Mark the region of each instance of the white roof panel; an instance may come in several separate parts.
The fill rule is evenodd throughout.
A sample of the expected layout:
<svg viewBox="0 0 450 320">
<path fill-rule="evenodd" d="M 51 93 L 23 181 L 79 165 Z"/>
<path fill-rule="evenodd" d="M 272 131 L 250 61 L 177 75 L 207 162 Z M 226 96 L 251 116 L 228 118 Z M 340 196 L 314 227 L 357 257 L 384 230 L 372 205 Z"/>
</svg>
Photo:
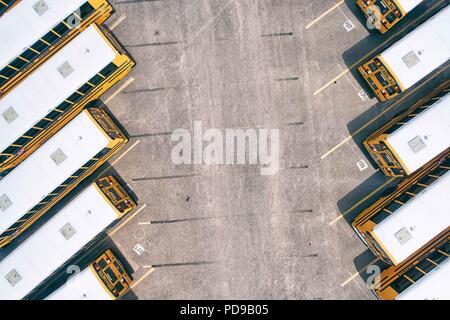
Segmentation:
<svg viewBox="0 0 450 320">
<path fill-rule="evenodd" d="M 0 153 L 13 143 L 50 112 L 105 67 L 114 60 L 116 53 L 104 39 L 95 26 L 91 25 L 39 68 L 18 85 L 15 89 L 0 100 L 0 146 Z M 57 69 L 66 62 L 72 67 L 73 72 L 65 78 Z M 11 108 L 14 110 L 18 117 L 9 123 L 2 114 Z"/>
<path fill-rule="evenodd" d="M 44 300 L 112 300 L 112 299 L 108 292 L 104 289 L 97 276 L 92 269 L 88 267 L 61 287 L 51 294 Z"/>
<path fill-rule="evenodd" d="M 408 202 L 384 220 L 373 229 L 373 233 L 398 264 L 407 258 L 440 233 L 450 226 L 450 197 L 448 196 L 450 188 L 450 172 L 447 173 Z"/>
<path fill-rule="evenodd" d="M 441 65 L 450 59 L 450 28 L 450 5 L 404 37 L 380 55 L 406 90 L 411 87 Z"/>
<path fill-rule="evenodd" d="M 399 295 L 396 299 L 399 300 L 450 300 L 450 259 L 447 259 L 444 263 L 435 269 L 427 275 L 418 281 L 415 285 L 411 286 Z"/>
<path fill-rule="evenodd" d="M 12 300 L 22 299 L 47 278 L 118 217 L 118 215 L 111 205 L 106 201 L 95 186 L 91 185 L 81 193 L 19 246 L 0 263 L 0 300 Z M 22 279 L 14 287 L 9 283 L 6 277 L 14 269 Z M 64 227 L 69 225 L 74 230 L 74 234 L 67 239 L 61 232 Z"/>
<path fill-rule="evenodd" d="M 13 203 L 0 214 L 0 234 L 6 230 L 38 203 L 99 152 L 108 145 L 108 139 L 84 111 L 64 127 L 0 181 L 0 196 L 5 195 Z M 62 152 L 62 158 L 67 157 L 59 166 L 50 156 L 54 155 Z"/>
<path fill-rule="evenodd" d="M 421 3 L 424 1 L 422 0 L 397 0 L 397 1 L 406 13 L 410 12 L 412 10 Z"/>
<path fill-rule="evenodd" d="M 450 147 L 450 93 L 431 106 L 429 109 L 423 112 L 388 136 L 387 141 L 391 148 L 398 156 L 408 171 L 412 173 L 423 166 Z"/>
<path fill-rule="evenodd" d="M 37 2 L 33 0 L 22 0 L 4 16 L 0 20 L 0 69 L 2 69 L 18 56 L 42 37 L 64 19 L 88 0 L 44 0 L 48 8 L 43 14 L 39 15 L 34 8 Z"/>
</svg>

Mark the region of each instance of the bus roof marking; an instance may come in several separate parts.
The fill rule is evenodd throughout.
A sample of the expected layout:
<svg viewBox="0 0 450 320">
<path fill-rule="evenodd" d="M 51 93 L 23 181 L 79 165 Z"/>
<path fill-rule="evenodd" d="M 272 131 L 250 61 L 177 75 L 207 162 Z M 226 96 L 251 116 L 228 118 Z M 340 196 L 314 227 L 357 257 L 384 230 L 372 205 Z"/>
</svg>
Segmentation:
<svg viewBox="0 0 450 320">
<path fill-rule="evenodd" d="M 109 44 L 105 42 L 95 26 L 90 26 L 23 81 L 19 85 L 0 100 L 0 115 L 12 106 L 19 117 L 12 125 L 7 125 L 6 120 L 0 116 L 0 151 L 4 151 L 7 147 L 13 143 L 49 113 L 105 67 L 114 60 L 116 54 Z"/>
<path fill-rule="evenodd" d="M 408 171 L 412 173 L 430 161 L 450 147 L 450 110 L 450 93 L 433 104 L 429 109 L 424 111 L 388 136 L 386 140 L 391 148 L 398 156 Z"/>
<path fill-rule="evenodd" d="M 450 223 L 450 199 L 448 196 L 448 190 L 450 190 L 450 172 L 446 172 L 442 177 L 420 193 L 384 220 L 373 229 L 373 233 L 383 246 L 395 260 L 399 264 L 444 230 L 449 227 Z M 398 238 L 398 233 L 402 228 L 406 229 L 410 237 L 403 233 L 408 241 L 400 241 Z"/>
<path fill-rule="evenodd" d="M 450 59 L 450 31 L 450 5 L 405 36 L 381 54 L 382 59 L 400 82 L 403 86 L 405 90 L 413 86 L 431 72 L 446 62 Z M 412 67 L 408 67 L 403 58 L 412 52 L 421 60 Z"/>
<path fill-rule="evenodd" d="M 82 5 L 87 0 L 45 0 L 45 5 L 40 4 L 42 0 L 38 2 L 32 1 L 21 1 L 5 15 L 0 20 L 0 46 L 3 50 L 0 50 L 0 70 L 25 51 L 23 49 L 31 46 L 59 23 Z M 49 9 L 44 11 L 45 6 Z"/>
<path fill-rule="evenodd" d="M 416 284 L 410 287 L 400 294 L 396 299 L 399 300 L 450 300 L 450 259 L 447 259 L 442 265 L 438 266 L 432 271 L 428 274 L 416 282 Z"/>
<path fill-rule="evenodd" d="M 0 299 L 21 299 L 28 294 L 54 271 L 62 265 L 99 233 L 109 225 L 117 218 L 117 214 L 92 184 L 82 192 L 59 212 L 35 232 L 4 259 L 0 263 Z M 23 279 L 13 287 L 7 281 L 5 277 L 12 270 L 16 270 Z M 67 228 L 67 224 L 76 230 L 75 234 Z M 65 228 L 68 238 L 60 231 Z"/>
<path fill-rule="evenodd" d="M 6 194 L 13 204 L 4 212 L 0 216 L 0 233 L 4 232 L 45 197 L 60 185 L 70 176 L 99 152 L 108 145 L 109 141 L 87 114 L 83 112 L 75 118 L 14 169 L 0 181 L 0 194 Z M 59 165 L 58 165 L 48 156 L 59 148 L 63 149 L 68 159 Z"/>
</svg>

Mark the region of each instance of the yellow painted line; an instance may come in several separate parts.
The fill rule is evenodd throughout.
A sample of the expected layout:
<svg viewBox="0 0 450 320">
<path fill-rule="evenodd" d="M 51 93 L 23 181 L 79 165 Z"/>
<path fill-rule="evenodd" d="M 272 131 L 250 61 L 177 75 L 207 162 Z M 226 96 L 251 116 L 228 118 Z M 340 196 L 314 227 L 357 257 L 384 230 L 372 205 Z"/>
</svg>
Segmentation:
<svg viewBox="0 0 450 320">
<path fill-rule="evenodd" d="M 333 148 L 321 157 L 321 161 L 322 160 L 335 151 L 343 145 L 353 138 L 353 135 L 350 136 L 345 139 L 340 143 Z"/>
<path fill-rule="evenodd" d="M 111 164 L 112 167 L 114 165 L 120 160 L 127 154 L 137 146 L 141 141 L 142 140 L 138 140 L 132 145 L 123 153 L 114 161 Z"/>
<path fill-rule="evenodd" d="M 116 21 L 112 23 L 109 29 L 112 31 L 113 30 L 128 17 L 125 15 L 123 15 L 119 17 Z"/>
<path fill-rule="evenodd" d="M 150 222 L 139 222 L 138 225 L 149 225 L 152 223 Z"/>
<path fill-rule="evenodd" d="M 122 91 L 130 85 L 135 80 L 134 77 L 131 77 L 121 86 L 109 97 L 105 100 L 104 104 L 106 104 L 108 103 L 116 96 Z"/>
<path fill-rule="evenodd" d="M 337 2 L 333 7 L 332 7 L 325 12 L 305 27 L 307 29 L 308 29 L 312 26 L 318 22 L 333 11 L 337 8 L 344 3 L 344 0 Z"/>
<path fill-rule="evenodd" d="M 99 175 L 100 176 L 101 176 L 108 170 L 124 157 L 126 155 L 136 147 L 141 141 L 142 140 L 138 140 L 132 145 L 124 152 L 115 160 L 102 171 Z"/>
<path fill-rule="evenodd" d="M 114 234 L 119 230 L 127 223 L 144 209 L 144 208 L 148 205 L 144 204 L 131 216 L 122 224 L 119 225 L 108 232 L 107 231 L 107 236 L 110 237 Z M 94 242 L 91 246 L 85 249 L 84 252 L 86 256 L 90 253 L 91 253 L 108 239 L 106 237 L 97 242 Z"/>
<path fill-rule="evenodd" d="M 140 278 L 134 282 L 130 285 L 130 288 L 133 289 L 149 276 L 149 275 L 155 271 L 155 268 L 150 268 L 150 270 L 149 270 Z"/>
<path fill-rule="evenodd" d="M 352 281 L 363 271 L 367 269 L 367 267 L 375 263 L 381 259 L 377 258 L 371 262 L 360 270 L 354 274 L 340 285 L 342 287 L 346 286 L 346 285 Z"/>
<path fill-rule="evenodd" d="M 126 225 L 133 219 L 148 206 L 145 204 L 144 204 L 134 213 L 126 219 L 126 220 L 111 231 L 108 234 L 108 236 L 112 236 L 122 228 Z"/>
<path fill-rule="evenodd" d="M 395 37 L 400 34 L 409 27 L 416 21 L 424 16 L 435 8 L 443 2 L 441 1 L 440 1 L 434 5 L 416 19 L 415 19 L 408 24 L 406 25 L 395 34 L 394 34 L 378 46 L 376 47 L 368 53 L 363 57 L 353 64 L 346 70 L 345 70 L 340 74 L 316 91 L 315 90 L 314 95 L 317 95 L 343 76 L 351 70 L 364 62 L 382 47 L 390 41 Z"/>
<path fill-rule="evenodd" d="M 343 71 L 337 76 L 331 80 L 330 81 L 315 92 L 314 91 L 314 96 L 319 94 L 321 92 L 327 88 L 336 81 L 338 80 L 345 75 L 351 70 L 349 69 L 347 69 Z M 354 66 L 350 67 L 353 68 Z"/>
<path fill-rule="evenodd" d="M 321 161 L 327 157 L 332 153 L 338 149 L 369 126 L 380 118 L 385 114 L 394 108 L 401 103 L 407 98 L 418 90 L 424 86 L 440 74 L 446 71 L 449 67 L 448 65 L 447 67 L 438 72 L 421 84 L 414 89 L 408 91 L 398 100 L 390 106 L 386 108 L 375 117 L 368 122 L 357 130 L 355 132 L 322 156 L 321 157 Z"/>
<path fill-rule="evenodd" d="M 368 195 L 354 205 L 343 213 L 343 214 L 339 216 L 335 219 L 329 223 L 330 226 L 334 224 L 356 208 L 376 193 L 389 184 L 395 180 L 397 178 L 391 178 L 386 182 L 373 191 Z"/>
</svg>

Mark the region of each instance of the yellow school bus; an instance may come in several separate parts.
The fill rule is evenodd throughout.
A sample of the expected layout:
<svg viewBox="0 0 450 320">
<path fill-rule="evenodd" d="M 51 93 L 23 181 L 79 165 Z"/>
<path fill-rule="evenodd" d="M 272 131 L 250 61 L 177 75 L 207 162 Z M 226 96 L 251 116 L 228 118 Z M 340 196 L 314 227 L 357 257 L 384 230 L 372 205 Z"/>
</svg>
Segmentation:
<svg viewBox="0 0 450 320">
<path fill-rule="evenodd" d="M 0 0 L 0 17 L 4 14 L 9 10 L 13 8 L 16 4 L 20 2 L 20 0 Z"/>
<path fill-rule="evenodd" d="M 95 108 L 85 110 L 55 134 L 30 156 L 26 159 L 11 172 L 0 180 L 0 237 L 0 248 L 5 246 L 22 233 L 86 178 L 109 159 L 129 141 L 104 110 Z"/>
<path fill-rule="evenodd" d="M 63 270 L 68 261 L 94 243 L 105 230 L 135 208 L 136 204 L 120 183 L 112 176 L 108 176 L 99 179 L 83 190 L 78 194 L 55 215 L 34 232 L 14 249 L 11 253 L 0 262 L 0 300 L 34 299 L 42 295 L 41 289 L 53 281 L 53 277 Z M 109 270 L 104 270 L 107 275 Z"/>
<path fill-rule="evenodd" d="M 450 187 L 450 153 L 444 158 L 439 160 L 430 167 L 421 170 L 412 176 L 404 180 L 392 190 L 386 190 L 381 198 L 362 212 L 351 224 L 362 240 L 366 243 L 373 253 L 386 262 L 393 265 L 401 264 L 413 254 L 448 228 L 450 224 L 450 216 L 447 209 L 450 205 L 450 198 L 448 194 Z"/>
<path fill-rule="evenodd" d="M 75 277 L 47 297 L 46 300 L 114 300 L 119 299 L 130 290 L 130 286 L 132 282 L 132 278 L 126 271 L 122 264 L 116 257 L 111 250 L 107 250 L 88 267 L 75 276 Z"/>
<path fill-rule="evenodd" d="M 97 99 L 112 86 L 128 74 L 135 64 L 134 62 L 107 31 L 93 24 L 86 29 L 22 82 L 12 91 L 0 99 L 0 124 L 0 177 L 5 175 L 30 155 L 51 136 L 74 117 L 93 100 Z M 29 101 L 33 101 L 33 108 L 29 107 Z"/>
<path fill-rule="evenodd" d="M 406 177 L 443 156 L 449 151 L 450 145 L 450 81 L 447 81 L 428 96 L 422 99 L 406 111 L 394 117 L 391 121 L 367 138 L 363 143 L 365 147 L 371 156 L 378 165 L 385 175 L 395 177 Z"/>
<path fill-rule="evenodd" d="M 43 62 L 68 43 L 77 35 L 93 23 L 101 24 L 110 16 L 113 9 L 107 0 L 47 0 L 43 1 L 20 1 L 0 18 L 0 42 L 2 46 L 0 53 L 0 99 L 16 86 Z"/>
<path fill-rule="evenodd" d="M 373 27 L 383 34 L 385 33 L 404 18 L 407 14 L 424 1 L 422 0 L 357 0 L 357 5 L 363 12 Z"/>
<path fill-rule="evenodd" d="M 382 102 L 393 98 L 412 87 L 450 60 L 450 48 L 447 43 L 450 43 L 450 34 L 448 30 L 450 27 L 450 6 L 448 6 L 427 21 L 402 38 L 390 47 L 363 64 L 357 69 L 380 102 Z"/>
<path fill-rule="evenodd" d="M 380 278 L 380 283 L 373 288 L 375 295 L 382 300 L 450 300 L 450 234 L 448 230 L 434 241 L 417 252 L 410 258 L 403 263 L 397 266 L 393 266 L 382 272 Z"/>
</svg>

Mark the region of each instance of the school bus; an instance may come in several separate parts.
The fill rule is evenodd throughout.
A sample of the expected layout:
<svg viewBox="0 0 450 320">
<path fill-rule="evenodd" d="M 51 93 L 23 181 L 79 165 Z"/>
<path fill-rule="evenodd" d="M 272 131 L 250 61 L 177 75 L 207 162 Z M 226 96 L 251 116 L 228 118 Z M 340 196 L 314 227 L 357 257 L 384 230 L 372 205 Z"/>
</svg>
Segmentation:
<svg viewBox="0 0 450 320">
<path fill-rule="evenodd" d="M 393 190 L 387 190 L 381 198 L 365 210 L 353 221 L 352 226 L 360 237 L 368 246 L 374 254 L 387 263 L 394 265 L 400 264 L 430 241 L 434 239 L 442 232 L 449 229 L 450 223 L 450 216 L 447 209 L 450 205 L 450 197 L 448 196 L 450 188 L 450 153 L 444 158 L 439 160 L 430 167 L 422 170 L 402 182 Z"/>
<path fill-rule="evenodd" d="M 0 0 L 0 17 L 4 14 L 9 10 L 13 8 L 20 0 Z"/>
<path fill-rule="evenodd" d="M 357 6 L 362 10 L 366 17 L 381 34 L 384 34 L 400 21 L 411 11 L 424 1 L 422 0 L 357 0 Z"/>
<path fill-rule="evenodd" d="M 4 259 L 0 263 L 0 300 L 14 300 L 25 299 L 42 283 L 47 279 L 51 280 L 53 275 L 73 257 L 94 240 L 102 231 L 135 208 L 136 204 L 114 177 L 110 176 L 100 179 L 88 187 L 79 194 L 54 216 L 15 249 Z"/>
<path fill-rule="evenodd" d="M 126 271 L 122 264 L 116 257 L 111 250 L 107 250 L 88 267 L 71 279 L 61 287 L 44 299 L 47 300 L 114 300 L 119 299 L 130 290 L 130 286 L 132 283 L 132 278 Z"/>
<path fill-rule="evenodd" d="M 450 28 L 450 6 L 447 7 L 405 36 L 389 48 L 368 61 L 357 69 L 367 83 L 378 99 L 381 102 L 391 99 L 410 88 L 430 74 L 450 59 L 450 34 L 448 31 Z"/>
<path fill-rule="evenodd" d="M 378 165 L 385 175 L 395 177 L 407 177 L 434 160 L 439 159 L 449 151 L 450 145 L 450 81 L 447 81 L 425 98 L 420 100 L 414 105 L 406 111 L 396 116 L 388 123 L 366 139 L 363 144 L 371 156 Z"/>
<path fill-rule="evenodd" d="M 91 108 L 85 110 L 59 131 L 10 173 L 0 180 L 0 248 L 5 246 L 22 233 L 66 195 L 70 191 L 114 155 L 128 140 L 105 111 L 101 109 Z"/>
<path fill-rule="evenodd" d="M 397 266 L 393 266 L 382 272 L 380 278 L 380 283 L 373 287 L 373 291 L 378 298 L 382 300 L 450 300 L 450 236 L 448 230 L 440 237 L 424 249 L 419 251 L 403 263 Z"/>
<path fill-rule="evenodd" d="M 62 127 L 80 112 L 88 103 L 97 98 L 130 72 L 135 63 L 105 30 L 93 24 L 86 29 L 22 82 L 12 91 L 0 99 L 0 160 L 0 177 L 5 175 L 32 153 L 54 133 Z"/>
<path fill-rule="evenodd" d="M 92 23 L 102 24 L 110 15 L 113 9 L 107 0 L 46 0 L 28 1 L 19 2 L 5 14 L 0 19 L 0 67 L 0 99 L 48 58 L 69 42 Z"/>
</svg>

